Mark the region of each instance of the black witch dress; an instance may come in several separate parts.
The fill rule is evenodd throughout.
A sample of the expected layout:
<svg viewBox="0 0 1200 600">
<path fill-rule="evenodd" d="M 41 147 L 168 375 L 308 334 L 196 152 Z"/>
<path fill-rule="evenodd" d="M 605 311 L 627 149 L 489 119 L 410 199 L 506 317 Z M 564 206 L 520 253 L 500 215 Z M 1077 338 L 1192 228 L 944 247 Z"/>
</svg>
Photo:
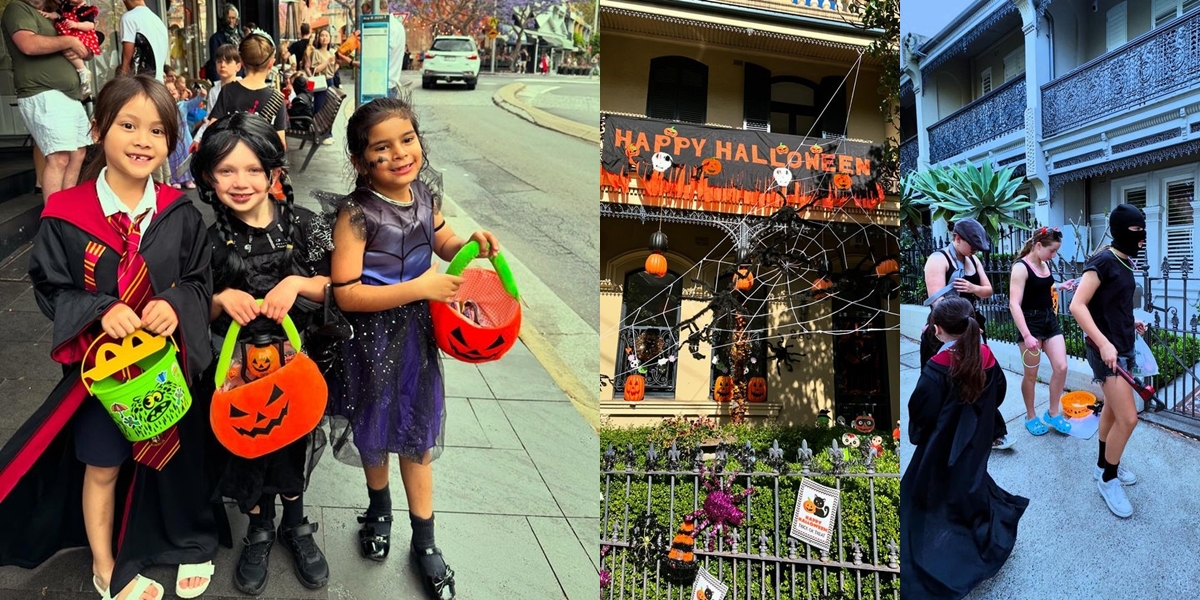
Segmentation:
<svg viewBox="0 0 1200 600">
<path fill-rule="evenodd" d="M 233 244 L 228 244 L 218 224 L 208 228 L 213 249 L 214 291 L 218 293 L 229 288 L 239 289 L 258 299 L 264 298 L 277 284 L 289 275 L 308 277 L 329 275 L 332 237 L 328 220 L 302 207 L 293 207 L 291 237 L 284 232 L 282 209 L 276 203 L 276 218 L 265 228 L 252 227 L 235 218 L 228 223 Z M 326 444 L 325 432 L 318 428 L 292 444 L 264 456 L 252 459 L 228 455 L 220 486 L 221 494 L 236 501 L 243 513 L 256 506 L 262 494 L 294 496 L 303 492 Z M 316 315 L 320 306 L 298 297 L 289 315 L 302 335 Z M 259 332 L 281 337 L 283 328 L 266 317 L 259 317 L 242 329 L 239 338 L 249 339 Z M 214 337 L 223 340 L 233 322 L 227 313 L 222 313 L 213 324 Z M 240 254 L 243 267 L 241 275 L 228 272 L 228 255 L 231 251 Z M 289 243 L 293 246 L 290 261 L 286 257 Z"/>
<path fill-rule="evenodd" d="M 901 525 L 901 597 L 934 600 L 963 598 L 982 581 L 995 575 L 1006 562 L 1015 545 L 1018 523 L 1028 505 L 1028 499 L 1010 494 L 997 485 L 986 470 L 994 437 L 993 416 L 1007 389 L 1005 375 L 987 346 L 981 346 L 982 364 L 987 374 L 987 386 L 973 403 L 962 402 L 949 374 L 953 351 L 944 349 L 926 364 L 909 402 L 909 436 L 916 448 L 901 481 L 900 521 Z"/>
</svg>

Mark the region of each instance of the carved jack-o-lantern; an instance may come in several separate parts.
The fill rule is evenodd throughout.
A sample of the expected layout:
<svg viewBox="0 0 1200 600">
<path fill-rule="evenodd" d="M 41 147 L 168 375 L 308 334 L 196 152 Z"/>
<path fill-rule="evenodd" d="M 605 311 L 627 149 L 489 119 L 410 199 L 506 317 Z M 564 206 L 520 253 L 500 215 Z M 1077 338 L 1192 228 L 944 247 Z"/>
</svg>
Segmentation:
<svg viewBox="0 0 1200 600">
<path fill-rule="evenodd" d="M 519 335 L 522 317 L 520 303 L 516 298 L 515 285 L 502 253 L 491 260 L 497 271 L 478 268 L 463 268 L 479 253 L 479 245 L 474 240 L 463 247 L 447 269 L 448 274 L 461 276 L 464 280 L 453 300 L 459 307 L 473 301 L 478 311 L 474 317 L 469 318 L 452 303 L 436 302 L 430 304 L 435 340 L 440 349 L 455 360 L 471 363 L 481 363 L 500 359 L 514 345 Z"/>
<path fill-rule="evenodd" d="M 714 386 L 714 400 L 718 402 L 727 402 L 731 401 L 732 393 L 732 381 L 730 377 L 726 375 L 717 376 Z"/>
<path fill-rule="evenodd" d="M 861 433 L 869 433 L 874 431 L 875 425 L 874 418 L 870 415 L 860 415 L 854 420 L 853 428 Z"/>
<path fill-rule="evenodd" d="M 664 134 L 672 138 L 678 136 L 678 131 L 673 125 L 664 129 Z"/>
<path fill-rule="evenodd" d="M 637 402 L 643 400 L 645 391 L 644 382 L 644 376 L 637 374 L 627 376 L 624 387 L 624 400 L 631 402 Z"/>
<path fill-rule="evenodd" d="M 711 176 L 715 176 L 721 174 L 722 166 L 720 160 L 714 157 L 705 159 L 701 163 L 702 172 L 706 175 Z"/>
<path fill-rule="evenodd" d="M 754 377 L 749 380 L 747 395 L 749 402 L 766 402 L 767 388 L 765 378 L 761 377 Z"/>
<path fill-rule="evenodd" d="M 632 144 L 626 145 L 625 152 L 626 156 L 631 159 L 637 157 L 639 153 L 639 150 L 637 146 Z"/>
<path fill-rule="evenodd" d="M 264 345 L 247 345 L 245 353 L 245 363 L 243 372 L 246 377 L 247 381 L 252 381 L 263 377 L 278 370 L 281 365 L 281 358 L 278 346 L 269 343 Z"/>
<path fill-rule="evenodd" d="M 780 143 L 775 150 L 779 153 L 787 153 L 789 150 L 789 148 L 785 143 L 781 142 Z"/>
<path fill-rule="evenodd" d="M 815 154 L 820 154 L 824 151 L 820 144 L 813 144 L 810 148 L 810 153 Z"/>
<path fill-rule="evenodd" d="M 833 185 L 836 190 L 847 190 L 851 188 L 853 184 L 851 177 L 849 175 L 842 173 L 843 174 L 838 174 L 833 177 Z"/>
</svg>

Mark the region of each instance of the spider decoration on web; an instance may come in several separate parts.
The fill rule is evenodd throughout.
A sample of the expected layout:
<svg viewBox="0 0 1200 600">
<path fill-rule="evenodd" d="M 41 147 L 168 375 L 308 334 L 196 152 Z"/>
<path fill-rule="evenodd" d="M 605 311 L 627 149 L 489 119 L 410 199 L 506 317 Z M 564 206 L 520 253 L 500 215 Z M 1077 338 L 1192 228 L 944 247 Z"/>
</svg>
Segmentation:
<svg viewBox="0 0 1200 600">
<path fill-rule="evenodd" d="M 666 557 L 670 547 L 670 539 L 667 529 L 661 524 L 653 513 L 645 513 L 634 521 L 630 536 L 628 553 L 635 565 L 644 568 L 652 569 L 657 561 Z"/>
<path fill-rule="evenodd" d="M 724 478 L 714 471 L 709 471 L 702 466 L 700 476 L 707 494 L 699 510 L 690 515 L 697 519 L 696 536 L 708 529 L 713 530 L 717 536 L 710 536 L 707 549 L 711 551 L 715 549 L 715 537 L 720 536 L 727 544 L 731 543 L 729 535 L 733 529 L 742 525 L 746 514 L 736 506 L 755 492 L 752 486 L 734 494 L 732 487 L 738 473 L 731 473 Z"/>
<path fill-rule="evenodd" d="M 792 352 L 788 349 L 793 345 L 783 339 L 776 345 L 767 343 L 767 348 L 770 354 L 767 360 L 774 360 L 777 374 L 781 374 L 780 365 L 785 366 L 789 372 L 793 372 L 793 363 L 796 359 L 806 357 L 805 353 Z"/>
</svg>

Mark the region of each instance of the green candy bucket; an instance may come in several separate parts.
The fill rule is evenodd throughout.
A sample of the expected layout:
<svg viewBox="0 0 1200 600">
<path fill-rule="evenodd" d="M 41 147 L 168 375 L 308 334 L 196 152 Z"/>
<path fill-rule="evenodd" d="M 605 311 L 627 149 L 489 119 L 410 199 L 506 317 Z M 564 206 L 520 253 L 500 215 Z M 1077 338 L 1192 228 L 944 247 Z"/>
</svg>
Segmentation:
<svg viewBox="0 0 1200 600">
<path fill-rule="evenodd" d="M 97 343 L 109 337 L 102 335 L 93 342 L 84 358 L 85 366 L 95 350 L 94 367 L 82 372 L 81 378 L 88 391 L 100 401 L 126 439 L 130 441 L 142 441 L 151 439 L 161 434 L 179 421 L 190 408 L 192 400 L 188 386 L 178 362 L 176 347 L 165 338 L 139 330 L 123 339 L 121 343 L 107 342 L 97 347 Z M 141 373 L 134 377 L 127 377 L 132 367 L 140 369 Z M 126 373 L 124 382 L 115 378 L 116 373 Z"/>
</svg>

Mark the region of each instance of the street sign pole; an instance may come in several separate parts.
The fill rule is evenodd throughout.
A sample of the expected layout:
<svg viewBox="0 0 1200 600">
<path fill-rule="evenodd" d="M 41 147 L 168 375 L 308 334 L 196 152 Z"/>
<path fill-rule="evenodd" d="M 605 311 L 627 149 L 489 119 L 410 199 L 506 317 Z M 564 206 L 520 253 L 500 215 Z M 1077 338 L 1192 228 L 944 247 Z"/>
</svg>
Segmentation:
<svg viewBox="0 0 1200 600">
<path fill-rule="evenodd" d="M 496 38 L 492 36 L 491 41 L 491 74 L 495 75 L 496 55 Z"/>
</svg>

